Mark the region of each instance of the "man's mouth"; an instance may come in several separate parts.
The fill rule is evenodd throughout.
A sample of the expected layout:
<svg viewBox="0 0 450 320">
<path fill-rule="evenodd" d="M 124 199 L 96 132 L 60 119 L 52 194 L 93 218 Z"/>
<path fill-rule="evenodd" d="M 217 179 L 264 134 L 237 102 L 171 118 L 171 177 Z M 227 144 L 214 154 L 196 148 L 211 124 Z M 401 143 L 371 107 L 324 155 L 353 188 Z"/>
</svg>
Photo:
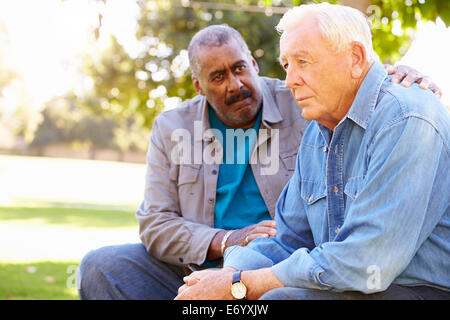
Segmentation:
<svg viewBox="0 0 450 320">
<path fill-rule="evenodd" d="M 241 102 L 248 98 L 252 97 L 252 92 L 249 90 L 241 90 L 239 93 L 239 94 L 234 95 L 227 98 L 226 97 L 225 103 L 229 106 L 238 102 Z"/>
<path fill-rule="evenodd" d="M 296 98 L 297 103 L 301 103 L 308 99 L 312 98 L 310 97 L 299 97 L 301 98 Z"/>
</svg>

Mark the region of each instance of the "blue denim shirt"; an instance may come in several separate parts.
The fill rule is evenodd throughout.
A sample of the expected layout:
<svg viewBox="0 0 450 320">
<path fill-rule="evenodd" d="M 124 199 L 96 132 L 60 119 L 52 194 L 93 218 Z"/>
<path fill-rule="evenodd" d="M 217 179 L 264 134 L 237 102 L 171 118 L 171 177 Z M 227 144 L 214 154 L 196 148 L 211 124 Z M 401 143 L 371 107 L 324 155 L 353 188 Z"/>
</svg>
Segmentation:
<svg viewBox="0 0 450 320">
<path fill-rule="evenodd" d="M 353 290 L 370 293 L 386 290 L 391 283 L 410 286 L 427 285 L 450 291 L 450 148 L 450 114 L 434 95 L 417 87 L 405 88 L 391 82 L 381 64 L 375 63 L 368 72 L 347 115 L 343 118 L 333 132 L 314 121 L 308 127 L 298 152 L 295 172 L 280 196 L 276 209 L 277 237 L 258 238 L 245 247 L 232 247 L 226 250 L 224 265 L 243 270 L 271 267 L 278 279 L 287 286 L 343 291 Z"/>
</svg>

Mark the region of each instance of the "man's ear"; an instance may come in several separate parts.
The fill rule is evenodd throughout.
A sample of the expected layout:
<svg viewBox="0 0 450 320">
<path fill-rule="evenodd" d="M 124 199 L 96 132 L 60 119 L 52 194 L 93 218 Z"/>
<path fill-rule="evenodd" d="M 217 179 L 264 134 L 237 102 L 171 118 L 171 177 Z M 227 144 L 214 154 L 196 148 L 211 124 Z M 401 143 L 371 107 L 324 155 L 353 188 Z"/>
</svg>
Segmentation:
<svg viewBox="0 0 450 320">
<path fill-rule="evenodd" d="M 251 57 L 251 61 L 253 66 L 255 68 L 257 75 L 259 72 L 259 67 L 257 62 L 256 61 L 253 57 Z"/>
<path fill-rule="evenodd" d="M 367 53 L 364 47 L 360 42 L 354 41 L 351 45 L 352 67 L 352 78 L 357 79 L 361 78 L 364 72 L 367 61 L 366 58 Z"/>
<path fill-rule="evenodd" d="M 201 95 L 205 95 L 202 89 L 201 88 L 199 80 L 194 76 L 192 76 L 192 81 L 195 89 L 197 93 L 199 93 Z"/>
</svg>

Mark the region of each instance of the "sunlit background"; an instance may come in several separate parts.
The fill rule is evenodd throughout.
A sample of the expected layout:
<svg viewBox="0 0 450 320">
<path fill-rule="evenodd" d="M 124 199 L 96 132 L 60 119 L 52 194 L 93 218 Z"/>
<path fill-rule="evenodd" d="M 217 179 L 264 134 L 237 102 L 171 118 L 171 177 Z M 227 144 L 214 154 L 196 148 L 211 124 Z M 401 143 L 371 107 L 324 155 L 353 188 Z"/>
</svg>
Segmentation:
<svg viewBox="0 0 450 320">
<path fill-rule="evenodd" d="M 160 112 L 174 108 L 181 102 L 195 95 L 190 79 L 186 48 L 193 33 L 210 24 L 228 23 L 242 33 L 259 64 L 262 76 L 283 77 L 283 72 L 276 61 L 278 36 L 273 29 L 285 9 L 302 1 L 225 1 L 39 0 L 0 0 L 0 299 L 76 299 L 77 293 L 72 282 L 74 269 L 87 251 L 104 245 L 139 241 L 134 211 L 142 199 L 145 169 L 145 154 L 153 120 Z M 448 108 L 450 104 L 450 37 L 448 1 L 410 0 L 339 1 L 357 7 L 368 15 L 373 27 L 375 49 L 385 63 L 410 65 L 432 78 L 443 91 L 442 101 Z"/>
</svg>

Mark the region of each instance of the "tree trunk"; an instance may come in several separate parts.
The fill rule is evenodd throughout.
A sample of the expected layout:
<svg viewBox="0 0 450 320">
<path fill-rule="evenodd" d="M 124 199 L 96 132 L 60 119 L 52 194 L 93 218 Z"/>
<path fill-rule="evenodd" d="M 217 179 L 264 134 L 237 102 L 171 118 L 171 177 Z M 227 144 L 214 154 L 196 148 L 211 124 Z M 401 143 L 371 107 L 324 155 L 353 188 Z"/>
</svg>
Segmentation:
<svg viewBox="0 0 450 320">
<path fill-rule="evenodd" d="M 22 147 L 21 153 L 22 151 L 22 156 L 29 156 L 29 145 L 26 143 L 24 143 Z"/>
<path fill-rule="evenodd" d="M 91 144 L 90 144 L 89 148 L 89 152 L 90 158 L 91 160 L 95 160 L 96 158 L 96 149 L 95 145 Z"/>
<path fill-rule="evenodd" d="M 119 150 L 118 153 L 118 161 L 120 162 L 124 162 L 125 158 L 125 152 L 124 152 L 121 150 Z"/>
</svg>

